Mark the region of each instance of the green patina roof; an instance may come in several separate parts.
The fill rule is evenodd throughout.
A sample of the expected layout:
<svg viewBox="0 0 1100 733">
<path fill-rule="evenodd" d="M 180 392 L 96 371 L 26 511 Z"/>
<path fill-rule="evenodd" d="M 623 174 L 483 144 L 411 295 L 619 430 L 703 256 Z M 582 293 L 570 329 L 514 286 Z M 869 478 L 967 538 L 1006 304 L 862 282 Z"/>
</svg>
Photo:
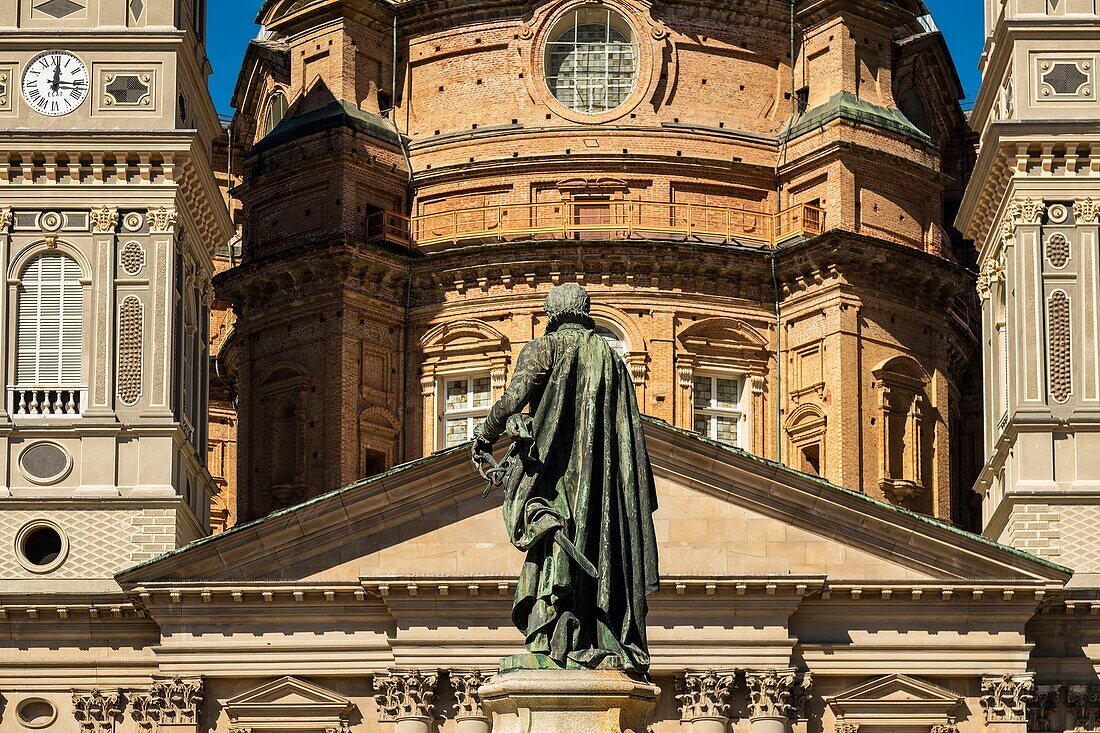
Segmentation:
<svg viewBox="0 0 1100 733">
<path fill-rule="evenodd" d="M 857 499 L 980 544 L 1047 567 L 1068 575 L 1074 572 L 1070 569 L 1045 559 L 964 530 L 945 522 L 874 498 L 866 494 L 839 486 L 819 477 L 796 470 L 776 461 L 758 456 L 742 449 L 726 445 L 653 417 L 643 416 L 644 421 L 683 436 L 743 458 L 775 472 L 792 476 Z M 305 508 L 316 505 L 349 492 L 413 470 L 445 457 L 469 452 L 471 444 L 464 444 L 403 464 L 383 473 L 318 496 L 300 504 L 280 510 L 245 524 L 237 526 L 221 534 L 201 538 L 187 545 L 116 573 L 117 577 L 178 555 L 226 536 L 234 535 Z"/>
<path fill-rule="evenodd" d="M 934 145 L 929 135 L 918 128 L 898 109 L 885 107 L 869 102 L 849 92 L 839 92 L 824 103 L 808 111 L 797 119 L 781 134 L 788 139 L 792 139 L 838 119 L 869 125 L 915 139 L 927 145 Z"/>
</svg>

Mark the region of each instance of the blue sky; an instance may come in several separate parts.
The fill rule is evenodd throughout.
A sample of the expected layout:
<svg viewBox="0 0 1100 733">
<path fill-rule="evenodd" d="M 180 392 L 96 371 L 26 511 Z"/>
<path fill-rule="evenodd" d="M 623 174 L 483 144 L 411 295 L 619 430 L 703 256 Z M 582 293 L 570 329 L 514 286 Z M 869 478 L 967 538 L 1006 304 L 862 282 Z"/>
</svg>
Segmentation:
<svg viewBox="0 0 1100 733">
<path fill-rule="evenodd" d="M 231 114 L 230 100 L 245 48 L 249 40 L 255 36 L 258 29 L 253 23 L 261 0 L 223 0 L 216 3 L 210 3 L 208 54 L 215 71 L 211 84 L 214 100 L 220 113 Z M 980 79 L 977 69 L 977 63 L 984 41 L 982 1 L 978 0 L 926 0 L 948 41 L 965 88 L 967 97 L 972 99 L 977 93 Z"/>
</svg>

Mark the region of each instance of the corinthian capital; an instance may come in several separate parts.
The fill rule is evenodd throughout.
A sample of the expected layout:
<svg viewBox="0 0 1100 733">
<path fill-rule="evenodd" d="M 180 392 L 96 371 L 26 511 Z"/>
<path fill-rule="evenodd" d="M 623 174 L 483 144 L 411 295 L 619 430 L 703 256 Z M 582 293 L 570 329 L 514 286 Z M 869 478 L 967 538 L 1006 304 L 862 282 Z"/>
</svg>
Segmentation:
<svg viewBox="0 0 1100 733">
<path fill-rule="evenodd" d="M 102 234 L 115 232 L 119 221 L 119 214 L 117 208 L 103 206 L 97 209 L 92 209 L 90 216 L 91 220 L 93 233 L 97 233 Z"/>
<path fill-rule="evenodd" d="M 686 672 L 683 677 L 677 679 L 677 698 L 680 702 L 682 721 L 688 722 L 701 718 L 719 718 L 726 717 L 729 711 L 729 700 L 736 677 L 735 672 L 724 672 L 709 671 L 705 672 Z"/>
<path fill-rule="evenodd" d="M 175 209 L 165 208 L 151 209 L 148 215 L 150 226 L 150 231 L 155 234 L 163 234 L 174 233 L 178 219 L 178 214 Z"/>
<path fill-rule="evenodd" d="M 73 704 L 74 716 L 83 731 L 87 731 L 91 733 L 112 733 L 116 722 L 121 718 L 124 706 L 120 692 L 116 690 L 106 692 L 96 689 L 86 693 L 73 692 Z"/>
<path fill-rule="evenodd" d="M 491 673 L 480 671 L 451 671 L 449 676 L 455 697 L 455 720 L 472 719 L 482 719 L 487 718 L 481 707 L 479 689 L 491 679 Z"/>
<path fill-rule="evenodd" d="M 750 717 L 765 717 L 798 718 L 802 702 L 812 685 L 812 675 L 808 673 L 799 673 L 793 670 L 770 670 L 745 673 L 750 699 Z"/>
<path fill-rule="evenodd" d="M 148 729 L 161 724 L 193 724 L 197 722 L 203 699 L 203 680 L 185 681 L 177 676 L 171 680 L 155 682 L 148 693 L 135 695 L 132 700 L 132 715 L 137 722 Z"/>
<path fill-rule="evenodd" d="M 1091 198 L 1080 199 L 1074 202 L 1073 208 L 1076 224 L 1097 224 L 1100 220 L 1100 202 L 1096 202 Z"/>
<path fill-rule="evenodd" d="M 374 676 L 375 699 L 380 712 L 380 722 L 414 719 L 434 718 L 435 687 L 438 681 L 438 674 L 433 672 L 403 671 Z"/>
<path fill-rule="evenodd" d="M 1004 674 L 997 676 L 983 677 L 981 684 L 981 694 L 979 701 L 987 723 L 1014 722 L 1026 721 L 1028 704 L 1034 699 L 1035 687 L 1032 673 L 1024 674 Z"/>
<path fill-rule="evenodd" d="M 7 233 L 11 229 L 14 219 L 13 210 L 10 208 L 0 208 L 0 234 Z"/>
<path fill-rule="evenodd" d="M 1046 205 L 1041 201 L 1035 201 L 1029 197 L 1021 199 L 1012 202 L 1009 209 L 1009 213 L 1013 223 L 1018 224 L 1036 225 L 1042 223 L 1042 218 L 1046 211 Z"/>
</svg>

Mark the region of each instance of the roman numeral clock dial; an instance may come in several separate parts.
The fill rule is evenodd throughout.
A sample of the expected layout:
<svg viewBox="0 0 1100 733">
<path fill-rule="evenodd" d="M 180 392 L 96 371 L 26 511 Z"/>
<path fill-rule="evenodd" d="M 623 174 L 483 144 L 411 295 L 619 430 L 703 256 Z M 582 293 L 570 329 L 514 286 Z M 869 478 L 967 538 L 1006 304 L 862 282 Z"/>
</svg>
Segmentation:
<svg viewBox="0 0 1100 733">
<path fill-rule="evenodd" d="M 84 63 L 73 54 L 65 51 L 46 51 L 31 60 L 25 68 L 22 80 L 22 94 L 27 104 L 38 113 L 48 116 L 61 116 L 73 112 L 85 101 L 89 92 L 89 73 Z"/>
</svg>

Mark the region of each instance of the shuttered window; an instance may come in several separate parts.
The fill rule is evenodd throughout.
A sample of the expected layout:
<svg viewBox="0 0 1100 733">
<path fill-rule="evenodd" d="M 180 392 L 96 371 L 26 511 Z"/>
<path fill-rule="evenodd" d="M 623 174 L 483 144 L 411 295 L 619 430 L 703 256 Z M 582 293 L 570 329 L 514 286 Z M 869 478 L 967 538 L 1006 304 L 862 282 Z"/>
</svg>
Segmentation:
<svg viewBox="0 0 1100 733">
<path fill-rule="evenodd" d="M 49 253 L 36 258 L 23 272 L 19 292 L 17 314 L 17 361 L 16 380 L 20 387 L 78 387 L 82 385 L 81 361 L 83 314 L 83 289 L 80 282 L 81 272 L 75 261 L 61 253 Z"/>
</svg>

